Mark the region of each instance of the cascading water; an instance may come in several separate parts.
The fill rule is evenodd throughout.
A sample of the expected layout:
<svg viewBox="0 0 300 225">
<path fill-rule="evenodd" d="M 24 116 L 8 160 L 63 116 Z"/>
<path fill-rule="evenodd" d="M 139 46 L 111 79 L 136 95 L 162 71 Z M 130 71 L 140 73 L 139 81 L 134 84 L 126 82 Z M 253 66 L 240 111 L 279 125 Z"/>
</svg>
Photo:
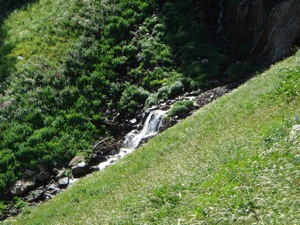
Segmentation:
<svg viewBox="0 0 300 225">
<path fill-rule="evenodd" d="M 219 2 L 219 6 L 221 10 L 220 11 L 218 19 L 218 23 L 217 34 L 220 35 L 223 31 L 222 24 L 222 20 L 224 12 L 224 7 L 223 0 L 220 0 Z"/>
<path fill-rule="evenodd" d="M 158 133 L 160 126 L 161 128 L 162 120 L 167 112 L 168 111 L 158 110 L 152 110 L 149 114 L 145 122 L 142 130 L 140 131 L 134 130 L 130 132 L 125 136 L 125 140 L 121 148 L 119 153 L 113 156 L 106 161 L 99 164 L 99 170 L 102 170 L 119 159 L 132 152 L 139 144 L 142 140 L 153 136 Z"/>
<path fill-rule="evenodd" d="M 228 48 L 228 41 L 225 35 L 225 33 L 223 29 L 223 25 L 222 21 L 224 16 L 225 7 L 224 4 L 224 0 L 219 0 L 219 5 L 220 11 L 218 19 L 217 34 L 218 39 L 220 40 L 226 50 L 227 46 Z"/>
<path fill-rule="evenodd" d="M 150 113 L 146 120 L 142 130 L 139 132 L 135 131 L 137 130 L 132 131 L 126 135 L 124 144 L 123 145 L 121 149 L 121 150 L 125 149 L 131 151 L 133 150 L 139 145 L 140 141 L 144 139 L 152 136 L 156 134 L 160 128 L 162 119 L 166 112 L 167 111 L 158 110 L 157 110 L 150 112 Z"/>
</svg>

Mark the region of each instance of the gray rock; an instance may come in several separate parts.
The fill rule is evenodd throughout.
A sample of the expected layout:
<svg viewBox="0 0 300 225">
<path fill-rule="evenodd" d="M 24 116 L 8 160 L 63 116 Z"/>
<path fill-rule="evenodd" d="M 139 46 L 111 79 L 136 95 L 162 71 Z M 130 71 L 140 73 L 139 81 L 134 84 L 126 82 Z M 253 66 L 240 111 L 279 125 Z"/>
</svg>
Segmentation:
<svg viewBox="0 0 300 225">
<path fill-rule="evenodd" d="M 73 176 L 77 178 L 85 175 L 90 172 L 89 166 L 84 162 L 80 162 L 82 163 L 79 163 L 71 168 Z"/>
<path fill-rule="evenodd" d="M 31 178 L 27 179 L 24 179 L 16 181 L 9 189 L 12 195 L 17 196 L 21 196 L 23 195 L 27 192 L 31 190 L 35 187 L 36 181 L 35 183 L 35 179 Z"/>
<path fill-rule="evenodd" d="M 237 16 L 234 26 L 228 24 L 228 26 L 235 27 L 234 32 L 231 32 L 235 43 L 247 43 L 249 46 L 250 54 L 253 59 L 260 59 L 264 62 L 271 63 L 275 62 L 292 53 L 292 48 L 299 43 L 300 21 L 300 7 L 299 0 L 287 0 L 283 1 L 263 0 L 252 0 L 250 1 L 246 1 L 237 8 Z"/>
<path fill-rule="evenodd" d="M 66 188 L 68 186 L 69 182 L 69 178 L 67 177 L 62 177 L 64 178 L 60 178 L 58 181 L 59 188 Z"/>
<path fill-rule="evenodd" d="M 60 190 L 58 186 L 59 185 L 55 183 L 55 184 L 48 185 L 46 186 L 47 194 L 52 196 L 60 192 Z"/>
<path fill-rule="evenodd" d="M 34 190 L 36 191 L 31 191 L 28 196 L 27 195 L 25 199 L 30 203 L 33 202 L 36 202 L 44 199 L 44 193 L 46 193 L 42 190 Z"/>
<path fill-rule="evenodd" d="M 75 156 L 70 162 L 68 166 L 71 167 L 78 165 L 77 164 L 81 162 L 85 162 L 85 157 L 83 156 Z"/>
</svg>

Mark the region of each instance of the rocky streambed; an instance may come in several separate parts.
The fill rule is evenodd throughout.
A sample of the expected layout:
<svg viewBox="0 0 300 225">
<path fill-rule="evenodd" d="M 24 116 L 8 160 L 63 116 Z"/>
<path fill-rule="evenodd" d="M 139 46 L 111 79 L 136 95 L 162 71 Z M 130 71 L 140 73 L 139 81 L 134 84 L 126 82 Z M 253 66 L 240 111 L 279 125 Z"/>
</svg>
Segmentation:
<svg viewBox="0 0 300 225">
<path fill-rule="evenodd" d="M 198 90 L 194 92 L 186 94 L 175 99 L 165 101 L 161 101 L 158 105 L 151 108 L 146 109 L 141 113 L 136 115 L 136 117 L 126 121 L 126 123 L 130 132 L 122 137 L 109 137 L 99 141 L 93 145 L 93 152 L 89 158 L 81 156 L 76 156 L 64 167 L 51 170 L 42 165 L 38 165 L 38 171 L 34 171 L 27 169 L 23 172 L 23 178 L 15 182 L 10 188 L 5 201 L 6 208 L 2 220 L 20 213 L 21 209 L 13 199 L 14 195 L 20 197 L 21 201 L 33 206 L 41 202 L 49 200 L 69 186 L 73 184 L 78 179 L 90 173 L 104 169 L 130 153 L 136 148 L 147 141 L 158 133 L 177 123 L 185 117 L 192 114 L 195 110 L 209 103 L 228 92 L 239 84 L 229 84 L 206 90 Z M 193 106 L 188 114 L 182 117 L 175 116 L 170 118 L 167 113 L 175 103 L 183 100 L 188 100 L 193 101 Z"/>
</svg>

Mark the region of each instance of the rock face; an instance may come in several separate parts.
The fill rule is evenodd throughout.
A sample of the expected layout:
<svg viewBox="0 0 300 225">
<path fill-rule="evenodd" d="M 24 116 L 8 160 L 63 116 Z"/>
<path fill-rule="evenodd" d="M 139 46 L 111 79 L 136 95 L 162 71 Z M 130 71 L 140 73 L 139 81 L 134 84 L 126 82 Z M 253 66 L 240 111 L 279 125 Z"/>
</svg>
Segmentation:
<svg viewBox="0 0 300 225">
<path fill-rule="evenodd" d="M 229 18 L 226 25 L 227 29 L 231 30 L 229 37 L 236 51 L 244 51 L 244 57 L 250 56 L 252 60 L 266 64 L 273 63 L 291 54 L 295 46 L 300 44 L 300 5 L 298 0 L 248 0 L 241 4 L 236 8 L 236 12 L 235 16 L 229 15 L 232 11 L 232 8 L 226 10 Z M 234 22 L 234 28 L 231 28 Z"/>
</svg>

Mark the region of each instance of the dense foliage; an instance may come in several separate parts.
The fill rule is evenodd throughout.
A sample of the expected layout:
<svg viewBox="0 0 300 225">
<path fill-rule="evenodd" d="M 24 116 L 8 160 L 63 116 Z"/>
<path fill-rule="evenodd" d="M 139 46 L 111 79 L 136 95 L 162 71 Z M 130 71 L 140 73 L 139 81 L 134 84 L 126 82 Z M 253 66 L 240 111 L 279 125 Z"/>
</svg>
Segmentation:
<svg viewBox="0 0 300 225">
<path fill-rule="evenodd" d="M 0 193 L 5 193 L 8 186 L 17 178 L 25 168 L 34 168 L 40 163 L 51 167 L 62 165 L 73 156 L 77 154 L 84 154 L 99 137 L 109 135 L 111 131 L 105 121 L 109 121 L 119 113 L 121 119 L 128 117 L 136 110 L 144 106 L 145 102 L 149 105 L 156 104 L 159 99 L 173 98 L 187 91 L 202 86 L 207 79 L 219 77 L 224 67 L 228 62 L 228 58 L 204 38 L 205 24 L 198 16 L 194 1 L 176 1 L 134 0 L 100 1 L 90 0 L 54 1 L 43 0 L 36 2 L 30 1 L 19 4 L 12 1 L 11 9 L 16 9 L 2 19 L 1 27 L 0 68 L 0 125 L 1 129 L 0 144 Z"/>
</svg>

